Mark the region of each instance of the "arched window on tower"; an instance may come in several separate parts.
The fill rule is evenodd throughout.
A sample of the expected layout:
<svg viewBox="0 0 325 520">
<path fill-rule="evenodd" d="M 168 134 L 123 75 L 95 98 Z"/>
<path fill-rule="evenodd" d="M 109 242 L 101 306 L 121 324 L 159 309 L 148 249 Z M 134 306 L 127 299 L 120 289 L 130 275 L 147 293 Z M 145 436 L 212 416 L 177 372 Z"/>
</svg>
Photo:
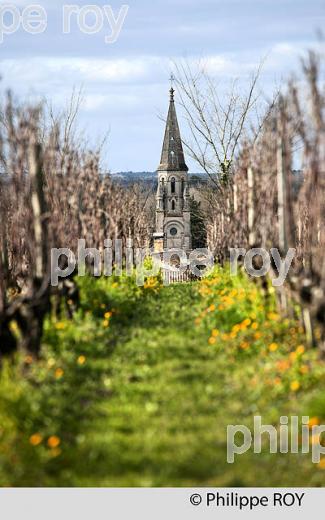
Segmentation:
<svg viewBox="0 0 325 520">
<path fill-rule="evenodd" d="M 171 193 L 175 193 L 176 182 L 174 177 L 173 179 L 172 177 L 171 182 Z"/>
<path fill-rule="evenodd" d="M 175 210 L 175 202 L 176 201 L 172 200 L 172 210 Z"/>
</svg>

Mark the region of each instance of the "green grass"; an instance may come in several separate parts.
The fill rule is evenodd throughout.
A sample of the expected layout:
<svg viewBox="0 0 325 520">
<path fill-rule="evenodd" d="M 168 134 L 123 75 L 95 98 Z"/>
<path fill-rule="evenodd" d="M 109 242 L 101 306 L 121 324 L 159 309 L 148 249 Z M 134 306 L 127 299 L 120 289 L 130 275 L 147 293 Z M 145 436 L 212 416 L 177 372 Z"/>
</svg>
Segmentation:
<svg viewBox="0 0 325 520">
<path fill-rule="evenodd" d="M 272 293 L 266 301 L 256 285 L 242 276 L 230 278 L 226 271 L 219 270 L 202 282 L 161 287 L 157 279 L 148 280 L 144 288 L 137 288 L 133 279 L 104 279 L 84 278 L 80 280 L 82 306 L 72 320 L 49 318 L 46 324 L 41 360 L 35 361 L 22 355 L 3 365 L 0 384 L 0 479 L 3 486 L 305 486 L 321 486 L 324 482 L 324 464 L 312 464 L 310 454 L 300 455 L 269 454 L 266 443 L 261 454 L 247 453 L 237 457 L 233 465 L 226 462 L 226 429 L 228 424 L 242 424 L 252 427 L 254 415 L 262 415 L 263 423 L 278 425 L 281 415 L 308 415 L 320 421 L 325 420 L 325 364 L 319 361 L 316 351 L 304 349 L 304 334 L 295 320 L 281 320 L 276 311 Z"/>
</svg>

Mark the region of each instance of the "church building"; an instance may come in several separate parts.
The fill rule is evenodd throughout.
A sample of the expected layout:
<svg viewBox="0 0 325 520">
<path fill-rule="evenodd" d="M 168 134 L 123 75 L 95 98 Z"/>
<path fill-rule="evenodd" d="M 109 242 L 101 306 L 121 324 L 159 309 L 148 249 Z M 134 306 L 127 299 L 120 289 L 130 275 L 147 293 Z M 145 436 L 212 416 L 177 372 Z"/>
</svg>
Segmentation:
<svg viewBox="0 0 325 520">
<path fill-rule="evenodd" d="M 154 249 L 157 253 L 166 250 L 179 249 L 189 252 L 192 246 L 189 200 L 190 198 L 188 182 L 188 168 L 185 162 L 184 154 L 176 112 L 174 98 L 175 91 L 172 87 L 170 90 L 170 102 L 160 163 L 157 171 L 158 175 L 158 186 L 156 200 L 156 231 L 153 236 L 154 240 Z"/>
</svg>

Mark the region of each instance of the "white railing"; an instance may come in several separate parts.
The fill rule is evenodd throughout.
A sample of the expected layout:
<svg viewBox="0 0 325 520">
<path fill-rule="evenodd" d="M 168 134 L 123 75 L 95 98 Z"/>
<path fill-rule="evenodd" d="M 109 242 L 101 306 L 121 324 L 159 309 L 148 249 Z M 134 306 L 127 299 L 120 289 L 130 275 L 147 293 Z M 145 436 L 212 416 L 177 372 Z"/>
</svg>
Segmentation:
<svg viewBox="0 0 325 520">
<path fill-rule="evenodd" d="M 187 269 L 183 271 L 175 270 L 171 268 L 167 269 L 163 269 L 162 271 L 163 277 L 163 283 L 167 285 L 174 283 L 184 283 L 193 281 L 199 279 L 196 275 L 195 275 L 188 269 Z"/>
</svg>

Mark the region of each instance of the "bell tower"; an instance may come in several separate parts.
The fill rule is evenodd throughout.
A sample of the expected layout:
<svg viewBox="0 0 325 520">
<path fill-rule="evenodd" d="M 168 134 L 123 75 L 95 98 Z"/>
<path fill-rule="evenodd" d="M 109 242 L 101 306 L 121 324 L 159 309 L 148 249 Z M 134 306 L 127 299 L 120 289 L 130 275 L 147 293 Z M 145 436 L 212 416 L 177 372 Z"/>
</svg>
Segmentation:
<svg viewBox="0 0 325 520">
<path fill-rule="evenodd" d="M 174 96 L 175 92 L 172 86 L 170 92 L 170 100 L 160 163 L 157 171 L 158 175 L 158 184 L 156 200 L 156 231 L 153 236 L 154 238 L 154 248 L 156 252 L 162 252 L 163 250 L 180 249 L 187 251 L 191 251 L 191 230 L 189 201 L 188 168 L 185 162 L 183 149 L 175 106 Z"/>
</svg>

